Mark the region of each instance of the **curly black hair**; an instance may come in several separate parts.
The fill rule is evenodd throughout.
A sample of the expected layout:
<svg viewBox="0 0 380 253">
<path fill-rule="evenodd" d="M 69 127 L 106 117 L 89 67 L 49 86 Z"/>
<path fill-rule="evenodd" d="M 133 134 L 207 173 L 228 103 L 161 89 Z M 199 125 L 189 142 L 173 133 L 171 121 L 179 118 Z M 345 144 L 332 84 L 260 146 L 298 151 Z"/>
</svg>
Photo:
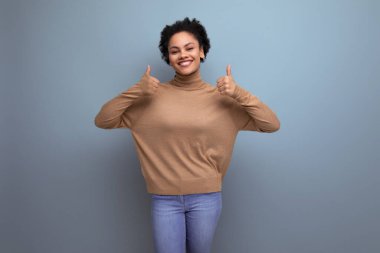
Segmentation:
<svg viewBox="0 0 380 253">
<path fill-rule="evenodd" d="M 203 48 L 204 55 L 206 56 L 211 46 L 209 38 L 208 38 L 206 30 L 202 24 L 198 20 L 194 18 L 191 20 L 187 17 L 182 20 L 177 20 L 174 24 L 170 25 L 166 25 L 161 32 L 161 37 L 159 45 L 159 48 L 161 52 L 161 56 L 164 61 L 169 65 L 169 55 L 168 46 L 170 38 L 175 34 L 179 32 L 185 31 L 193 34 L 198 41 L 201 48 Z M 202 57 L 201 62 L 205 61 Z"/>
</svg>

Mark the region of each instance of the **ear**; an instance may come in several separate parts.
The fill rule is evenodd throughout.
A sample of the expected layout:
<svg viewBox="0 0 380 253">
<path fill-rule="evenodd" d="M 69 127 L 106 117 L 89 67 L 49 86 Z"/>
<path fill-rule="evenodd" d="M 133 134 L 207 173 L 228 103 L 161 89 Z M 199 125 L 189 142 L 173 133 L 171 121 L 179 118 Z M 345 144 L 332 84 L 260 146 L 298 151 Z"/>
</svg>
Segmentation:
<svg viewBox="0 0 380 253">
<path fill-rule="evenodd" d="M 204 47 L 200 47 L 200 58 L 203 59 L 205 58 L 205 56 L 203 48 Z"/>
</svg>

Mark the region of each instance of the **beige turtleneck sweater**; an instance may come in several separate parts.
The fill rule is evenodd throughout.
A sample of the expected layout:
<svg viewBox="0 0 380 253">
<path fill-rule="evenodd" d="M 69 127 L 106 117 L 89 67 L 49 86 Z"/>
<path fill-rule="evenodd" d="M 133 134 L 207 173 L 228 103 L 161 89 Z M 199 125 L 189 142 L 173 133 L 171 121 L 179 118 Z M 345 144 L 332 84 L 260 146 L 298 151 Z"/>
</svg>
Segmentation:
<svg viewBox="0 0 380 253">
<path fill-rule="evenodd" d="M 200 72 L 198 71 L 188 76 L 182 76 L 178 74 L 170 81 L 166 83 L 161 83 L 157 91 L 152 95 L 143 96 L 138 82 L 105 104 L 104 104 L 95 119 L 96 126 L 107 129 L 118 128 L 130 128 L 140 162 L 141 170 L 145 180 L 148 193 L 171 195 L 202 193 L 221 191 L 223 178 L 226 173 L 231 159 L 233 148 L 238 131 L 245 130 L 264 132 L 273 132 L 279 129 L 280 123 L 274 112 L 255 96 L 237 85 L 233 96 L 221 95 L 216 87 L 205 82 L 201 79 Z"/>
</svg>

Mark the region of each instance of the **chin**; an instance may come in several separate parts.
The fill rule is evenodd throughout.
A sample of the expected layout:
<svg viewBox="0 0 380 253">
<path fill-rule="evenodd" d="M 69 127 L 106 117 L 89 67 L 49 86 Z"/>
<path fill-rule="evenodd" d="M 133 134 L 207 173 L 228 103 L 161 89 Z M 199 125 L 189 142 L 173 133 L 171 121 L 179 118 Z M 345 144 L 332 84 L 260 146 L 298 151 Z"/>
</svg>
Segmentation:
<svg viewBox="0 0 380 253">
<path fill-rule="evenodd" d="M 188 75 L 194 72 L 195 71 L 190 70 L 188 71 L 183 71 L 177 72 L 183 75 Z"/>
<path fill-rule="evenodd" d="M 197 69 L 192 69 L 194 68 L 186 70 L 178 69 L 177 68 L 176 72 L 182 75 L 189 75 L 197 71 Z"/>
</svg>

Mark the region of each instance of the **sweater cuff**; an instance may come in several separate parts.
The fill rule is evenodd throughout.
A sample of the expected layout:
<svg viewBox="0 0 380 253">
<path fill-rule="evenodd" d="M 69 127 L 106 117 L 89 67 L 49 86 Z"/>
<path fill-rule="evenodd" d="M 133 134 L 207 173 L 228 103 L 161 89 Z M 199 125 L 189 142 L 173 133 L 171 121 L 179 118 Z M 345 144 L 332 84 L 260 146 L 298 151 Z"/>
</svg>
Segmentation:
<svg viewBox="0 0 380 253">
<path fill-rule="evenodd" d="M 238 85 L 236 85 L 235 88 L 233 95 L 232 93 L 232 98 L 233 98 L 240 103 L 242 103 L 246 102 L 252 98 L 252 97 L 257 98 L 257 97 L 252 94 L 248 91 L 244 89 Z"/>
</svg>

